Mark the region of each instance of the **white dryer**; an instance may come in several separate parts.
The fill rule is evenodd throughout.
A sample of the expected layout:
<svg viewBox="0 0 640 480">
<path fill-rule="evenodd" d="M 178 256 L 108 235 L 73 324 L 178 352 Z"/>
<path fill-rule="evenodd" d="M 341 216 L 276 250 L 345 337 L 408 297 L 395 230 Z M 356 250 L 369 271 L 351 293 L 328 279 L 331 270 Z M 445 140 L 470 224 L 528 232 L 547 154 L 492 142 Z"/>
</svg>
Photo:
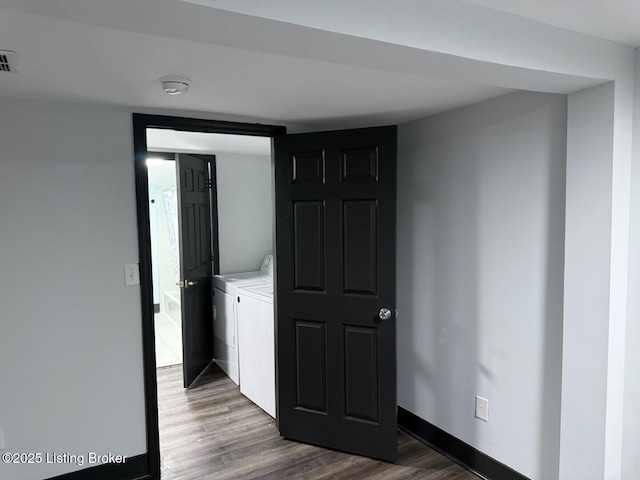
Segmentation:
<svg viewBox="0 0 640 480">
<path fill-rule="evenodd" d="M 275 418 L 275 368 L 273 282 L 270 284 L 238 288 L 238 295 L 240 299 L 237 308 L 239 350 L 240 382 L 240 392 L 246 396 L 270 415 Z"/>
<path fill-rule="evenodd" d="M 242 287 L 261 285 L 268 285 L 273 283 L 273 255 L 267 255 L 262 264 L 261 268 L 257 271 L 220 275 L 215 275 L 213 281 L 213 321 L 214 343 L 214 360 L 220 367 L 236 384 L 240 383 L 238 344 L 237 312 L 238 306 L 238 289 Z"/>
</svg>

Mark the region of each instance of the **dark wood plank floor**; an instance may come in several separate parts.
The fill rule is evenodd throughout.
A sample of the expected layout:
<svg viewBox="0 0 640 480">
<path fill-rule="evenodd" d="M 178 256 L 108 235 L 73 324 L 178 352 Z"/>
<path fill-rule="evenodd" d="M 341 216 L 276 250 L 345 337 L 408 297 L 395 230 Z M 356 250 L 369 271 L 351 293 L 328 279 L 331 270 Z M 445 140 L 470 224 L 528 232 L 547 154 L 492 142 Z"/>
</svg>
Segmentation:
<svg viewBox="0 0 640 480">
<path fill-rule="evenodd" d="M 392 464 L 281 439 L 276 429 L 274 420 L 242 395 L 236 385 L 215 366 L 211 366 L 192 389 L 186 390 L 182 388 L 181 366 L 158 369 L 159 420 L 162 480 L 287 479 L 379 479 L 478 480 L 476 476 L 406 434 L 399 432 L 398 439 L 399 460 Z"/>
</svg>

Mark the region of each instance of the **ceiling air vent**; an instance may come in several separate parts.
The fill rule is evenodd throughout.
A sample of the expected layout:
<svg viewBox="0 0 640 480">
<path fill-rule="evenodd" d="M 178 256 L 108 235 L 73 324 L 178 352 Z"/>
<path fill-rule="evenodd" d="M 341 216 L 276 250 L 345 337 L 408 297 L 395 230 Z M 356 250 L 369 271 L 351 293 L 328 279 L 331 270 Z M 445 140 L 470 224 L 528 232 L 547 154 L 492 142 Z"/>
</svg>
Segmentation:
<svg viewBox="0 0 640 480">
<path fill-rule="evenodd" d="M 17 62 L 16 53 L 12 51 L 0 50 L 0 72 L 17 73 Z"/>
</svg>

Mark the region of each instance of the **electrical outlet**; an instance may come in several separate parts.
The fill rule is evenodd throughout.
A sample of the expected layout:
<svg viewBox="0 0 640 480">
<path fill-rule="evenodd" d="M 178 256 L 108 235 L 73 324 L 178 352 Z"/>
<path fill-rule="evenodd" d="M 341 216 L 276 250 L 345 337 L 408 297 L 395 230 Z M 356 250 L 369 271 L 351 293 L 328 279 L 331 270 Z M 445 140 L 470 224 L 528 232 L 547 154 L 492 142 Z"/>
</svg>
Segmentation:
<svg viewBox="0 0 640 480">
<path fill-rule="evenodd" d="M 489 407 L 489 403 L 488 399 L 476 395 L 475 400 L 475 417 L 484 421 L 488 422 L 489 418 L 488 411 Z"/>
<path fill-rule="evenodd" d="M 140 279 L 139 264 L 125 264 L 124 267 L 125 282 L 125 286 L 131 286 L 140 284 Z"/>
<path fill-rule="evenodd" d="M 6 447 L 4 435 L 2 427 L 0 427 L 0 450 L 2 450 L 6 449 Z"/>
</svg>

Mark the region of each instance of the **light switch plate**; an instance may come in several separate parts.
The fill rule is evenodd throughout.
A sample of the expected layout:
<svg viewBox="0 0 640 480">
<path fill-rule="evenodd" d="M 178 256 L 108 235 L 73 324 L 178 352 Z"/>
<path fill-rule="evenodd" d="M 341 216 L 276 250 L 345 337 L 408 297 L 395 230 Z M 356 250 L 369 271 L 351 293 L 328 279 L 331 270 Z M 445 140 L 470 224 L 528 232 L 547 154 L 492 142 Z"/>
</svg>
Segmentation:
<svg viewBox="0 0 640 480">
<path fill-rule="evenodd" d="M 124 267 L 125 282 L 125 286 L 131 286 L 140 284 L 140 279 L 139 264 L 125 264 Z"/>
</svg>

